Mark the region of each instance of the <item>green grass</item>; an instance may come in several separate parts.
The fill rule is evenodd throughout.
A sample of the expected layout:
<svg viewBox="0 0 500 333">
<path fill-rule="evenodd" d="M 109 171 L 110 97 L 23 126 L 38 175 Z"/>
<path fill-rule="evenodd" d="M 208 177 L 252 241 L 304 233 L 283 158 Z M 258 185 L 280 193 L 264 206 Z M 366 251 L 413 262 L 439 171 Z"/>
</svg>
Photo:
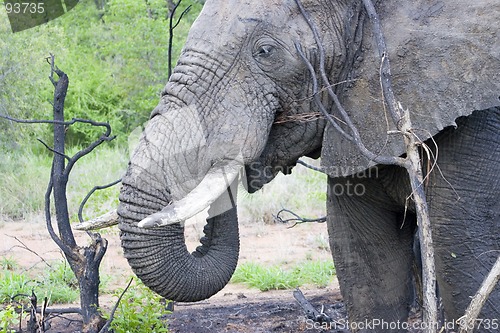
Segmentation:
<svg viewBox="0 0 500 333">
<path fill-rule="evenodd" d="M 0 259 L 0 268 L 3 270 L 9 270 L 11 271 L 18 267 L 18 265 L 15 259 L 11 256 L 7 257 L 3 256 Z"/>
<path fill-rule="evenodd" d="M 244 263 L 238 266 L 231 280 L 232 283 L 242 283 L 250 287 L 257 288 L 262 291 L 285 289 L 293 289 L 308 284 L 318 287 L 326 287 L 332 280 L 335 274 L 335 270 L 332 261 L 307 261 L 298 264 L 290 269 L 285 269 L 278 265 L 266 266 L 251 262 Z"/>
<path fill-rule="evenodd" d="M 12 329 L 19 321 L 19 316 L 16 312 L 16 307 L 10 304 L 4 307 L 5 308 L 0 307 L 0 332 L 3 333 L 13 333 L 17 332 L 16 330 Z"/>
</svg>

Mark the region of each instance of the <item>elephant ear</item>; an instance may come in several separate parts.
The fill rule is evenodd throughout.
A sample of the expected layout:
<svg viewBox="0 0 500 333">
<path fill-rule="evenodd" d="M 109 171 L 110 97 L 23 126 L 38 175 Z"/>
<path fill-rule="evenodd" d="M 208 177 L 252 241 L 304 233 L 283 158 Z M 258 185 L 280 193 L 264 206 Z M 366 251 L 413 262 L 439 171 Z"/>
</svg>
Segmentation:
<svg viewBox="0 0 500 333">
<path fill-rule="evenodd" d="M 469 115 L 474 111 L 500 105 L 500 2 L 496 0 L 477 0 L 431 1 L 427 0 L 407 1 L 389 0 L 380 2 L 377 9 L 385 36 L 391 66 L 392 80 L 395 96 L 402 106 L 410 110 L 413 127 L 422 140 L 429 138 L 448 126 L 456 126 L 456 118 Z M 379 76 L 380 62 L 370 20 L 366 18 L 363 24 L 362 44 L 357 61 L 349 75 L 350 84 L 337 91 L 345 108 L 356 125 L 366 146 L 373 152 L 386 155 L 398 156 L 404 153 L 402 135 L 388 135 L 387 130 L 395 128 L 384 108 Z M 354 145 L 344 138 L 332 126 L 327 126 L 323 141 L 322 164 L 332 177 L 345 176 L 362 171 L 375 164 L 362 156 Z"/>
</svg>

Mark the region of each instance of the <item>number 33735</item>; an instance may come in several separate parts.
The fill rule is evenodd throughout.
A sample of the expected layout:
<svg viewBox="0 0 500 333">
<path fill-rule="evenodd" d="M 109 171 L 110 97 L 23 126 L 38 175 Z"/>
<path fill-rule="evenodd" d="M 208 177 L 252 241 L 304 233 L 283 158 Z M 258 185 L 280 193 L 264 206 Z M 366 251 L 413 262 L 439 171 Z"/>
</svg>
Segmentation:
<svg viewBox="0 0 500 333">
<path fill-rule="evenodd" d="M 26 14 L 24 13 L 39 14 L 44 13 L 44 3 L 42 2 L 36 3 L 30 2 L 14 3 L 10 3 L 6 2 L 5 5 L 6 10 L 8 14 L 19 14 L 21 13 Z"/>
</svg>

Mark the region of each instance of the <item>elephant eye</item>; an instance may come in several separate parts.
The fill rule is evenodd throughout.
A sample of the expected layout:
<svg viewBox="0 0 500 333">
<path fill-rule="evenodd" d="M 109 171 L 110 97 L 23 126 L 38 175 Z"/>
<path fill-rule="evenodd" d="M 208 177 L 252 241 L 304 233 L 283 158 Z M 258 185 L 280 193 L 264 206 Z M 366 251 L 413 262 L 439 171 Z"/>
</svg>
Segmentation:
<svg viewBox="0 0 500 333">
<path fill-rule="evenodd" d="M 273 53 L 275 49 L 275 47 L 271 45 L 261 45 L 258 49 L 254 56 L 257 56 L 263 58 L 267 58 L 271 56 Z"/>
</svg>

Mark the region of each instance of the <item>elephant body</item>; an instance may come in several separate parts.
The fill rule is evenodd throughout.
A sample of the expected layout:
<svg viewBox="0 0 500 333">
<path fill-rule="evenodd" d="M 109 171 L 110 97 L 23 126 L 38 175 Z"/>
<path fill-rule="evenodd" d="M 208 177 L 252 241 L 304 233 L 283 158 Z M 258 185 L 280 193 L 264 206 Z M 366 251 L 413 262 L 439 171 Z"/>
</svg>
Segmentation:
<svg viewBox="0 0 500 333">
<path fill-rule="evenodd" d="M 244 168 L 247 191 L 254 192 L 272 180 L 278 172 L 289 174 L 300 156 L 322 157 L 322 167 L 328 175 L 327 219 L 331 247 L 343 296 L 352 322 L 374 319 L 390 322 L 406 321 L 410 304 L 414 237 L 417 226 L 408 177 L 405 170 L 397 166 L 379 165 L 363 156 L 357 147 L 323 118 L 313 95 L 315 83 L 320 87 L 318 94 L 321 103 L 336 120 L 341 117 L 326 89 L 324 79 L 314 83 L 309 66 L 319 73 L 321 66 L 368 149 L 379 155 L 404 156 L 403 136 L 387 134 L 396 128 L 388 119 L 380 87 L 380 63 L 371 25 L 362 1 L 303 0 L 302 4 L 310 17 L 307 21 L 295 0 L 208 0 L 190 32 L 184 49 L 131 159 L 121 192 L 118 213 L 124 253 L 136 274 L 153 290 L 174 301 L 195 301 L 210 297 L 228 282 L 236 266 L 239 248 L 235 185 L 239 170 Z M 500 44 L 499 40 L 500 4 L 493 0 L 443 2 L 422 0 L 406 3 L 390 0 L 376 4 L 386 39 L 395 95 L 403 107 L 409 108 L 415 133 L 433 152 L 422 150 L 423 171 L 429 174 L 424 184 L 430 210 L 436 257 L 438 285 L 448 320 L 458 320 L 498 255 L 500 248 L 500 167 Z M 209 206 L 209 216 L 200 247 L 191 255 L 186 249 L 181 221 Z M 480 317 L 490 319 L 500 317 L 500 289 L 497 285 Z M 310 22 L 317 27 L 326 57 L 322 63 L 318 44 L 310 27 Z M 367 329 L 361 332 L 404 332 L 402 327 Z M 480 332 L 495 332 L 495 327 L 483 328 Z"/>
<path fill-rule="evenodd" d="M 458 320 L 464 314 L 466 307 L 495 262 L 500 248 L 500 203 L 498 199 L 500 185 L 498 162 L 500 158 L 500 108 L 493 108 L 488 110 L 478 111 L 467 117 L 457 119 L 457 128 L 448 128 L 433 138 L 439 149 L 437 163 L 439 172 L 431 172 L 427 181 L 426 192 L 432 226 L 432 233 L 435 250 L 438 285 L 448 321 Z M 416 227 L 415 207 L 406 200 L 412 194 L 406 170 L 396 166 L 382 166 L 378 165 L 366 172 L 344 177 L 330 177 L 328 181 L 328 226 L 331 247 L 342 293 L 352 320 L 361 322 L 366 318 L 381 318 L 389 322 L 405 322 L 411 300 L 414 231 Z M 500 286 L 497 286 L 483 309 L 483 319 L 500 318 Z M 478 332 L 496 332 L 497 326 L 483 327 Z M 356 188 L 359 195 L 347 195 L 347 187 Z M 488 162 L 478 164 L 487 155 Z"/>
</svg>

